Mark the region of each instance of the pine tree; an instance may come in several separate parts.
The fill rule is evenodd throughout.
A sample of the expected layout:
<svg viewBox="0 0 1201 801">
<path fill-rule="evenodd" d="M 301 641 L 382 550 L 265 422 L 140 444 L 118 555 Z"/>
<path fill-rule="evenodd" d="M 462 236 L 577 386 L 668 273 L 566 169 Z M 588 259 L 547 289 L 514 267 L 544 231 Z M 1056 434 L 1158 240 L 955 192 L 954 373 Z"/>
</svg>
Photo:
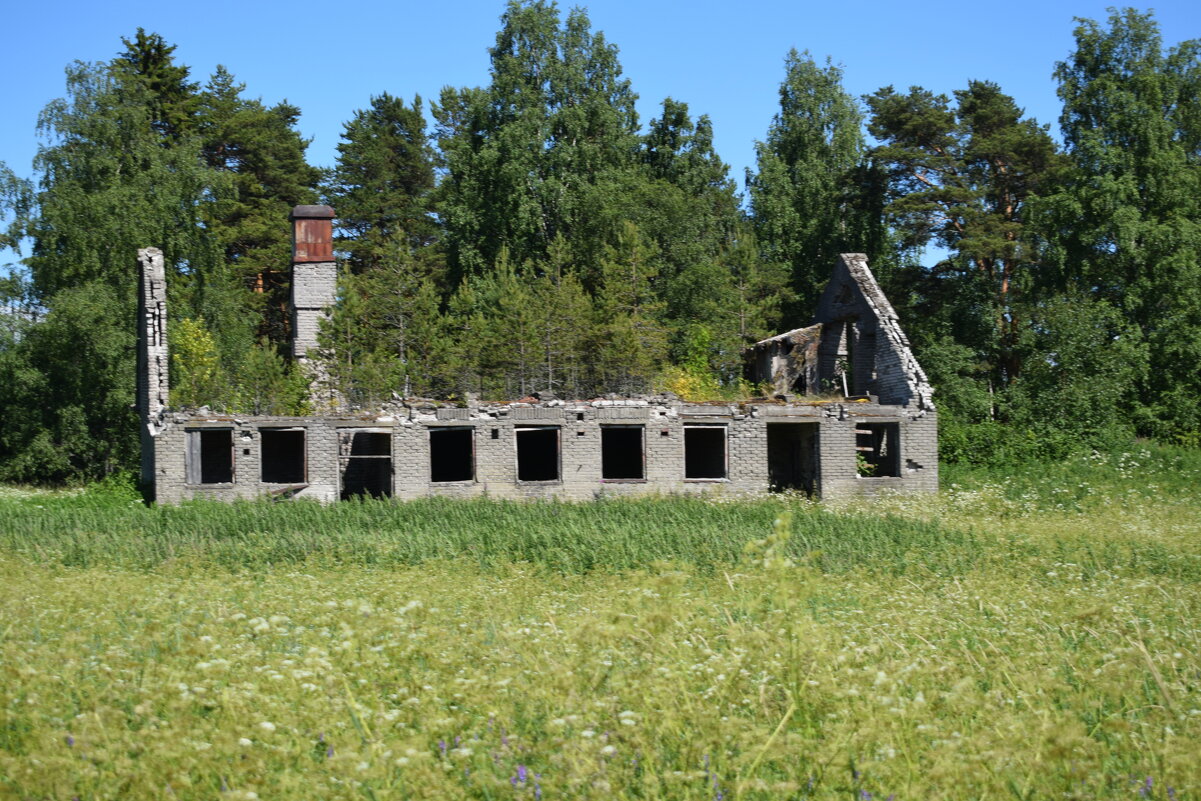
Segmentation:
<svg viewBox="0 0 1201 801">
<path fill-rule="evenodd" d="M 1030 203 L 1039 193 L 1055 186 L 1061 171 L 1061 158 L 1045 127 L 1030 118 L 1023 119 L 1021 109 L 993 83 L 972 80 L 966 90 L 955 91 L 955 108 L 947 97 L 916 87 L 902 95 L 887 87 L 866 98 L 873 115 L 868 129 L 882 144 L 873 151 L 873 158 L 888 172 L 890 199 L 887 211 L 900 233 L 904 247 L 921 248 L 933 241 L 951 252 L 951 259 L 921 277 L 929 314 L 955 320 L 957 339 L 975 348 L 990 365 L 994 386 L 1003 387 L 1016 380 L 1021 372 L 1020 342 L 1025 325 L 1021 292 L 1033 282 L 1039 257 L 1026 226 Z"/>
<path fill-rule="evenodd" d="M 339 156 L 326 197 L 338 212 L 339 248 L 347 251 L 349 268 L 356 273 L 368 271 L 393 252 L 397 242 L 404 240 L 413 253 L 426 249 L 435 241 L 437 232 L 431 209 L 434 180 L 433 154 L 426 137 L 421 97 L 416 97 L 410 106 L 386 93 L 371 98 L 367 109 L 356 111 L 352 119 L 345 124 L 341 142 L 337 146 Z"/>
<path fill-rule="evenodd" d="M 296 129 L 300 109 L 285 102 L 267 108 L 260 100 L 243 97 L 244 86 L 220 65 L 198 97 L 196 124 L 205 163 L 227 180 L 231 189 L 206 206 L 205 224 L 220 247 L 227 270 L 248 294 L 242 302 L 258 317 L 257 333 L 279 346 L 287 343 L 289 315 L 287 310 L 290 257 L 290 231 L 284 223 L 292 206 L 315 202 L 320 171 L 305 162 L 306 142 Z"/>
<path fill-rule="evenodd" d="M 608 247 L 601 265 L 601 283 L 595 298 L 597 325 L 594 331 L 593 362 L 597 386 L 606 392 L 635 393 L 648 391 L 655 376 L 661 370 L 667 354 L 668 334 L 661 322 L 663 304 L 657 296 L 654 285 L 658 272 L 655 250 L 633 223 L 626 223 L 615 245 Z"/>
</svg>

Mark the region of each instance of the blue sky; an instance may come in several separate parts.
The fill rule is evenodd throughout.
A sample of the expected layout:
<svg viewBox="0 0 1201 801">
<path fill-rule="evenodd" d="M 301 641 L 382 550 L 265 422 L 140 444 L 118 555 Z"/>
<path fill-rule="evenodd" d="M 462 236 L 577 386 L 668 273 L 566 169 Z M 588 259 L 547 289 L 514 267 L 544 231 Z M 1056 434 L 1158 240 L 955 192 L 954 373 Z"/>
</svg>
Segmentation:
<svg viewBox="0 0 1201 801">
<path fill-rule="evenodd" d="M 1057 129 L 1058 104 L 1051 70 L 1072 51 L 1073 16 L 1105 20 L 1106 2 L 1017 0 L 1005 3 L 935 0 L 920 3 L 860 1 L 765 0 L 736 3 L 701 0 L 684 4 L 649 0 L 597 0 L 587 5 L 593 26 L 619 47 L 622 64 L 638 95 L 643 124 L 656 115 L 659 104 L 668 94 L 713 119 L 717 148 L 741 187 L 745 168 L 754 164 L 753 141 L 763 138 L 777 107 L 784 55 L 793 47 L 844 65 L 846 89 L 858 96 L 889 84 L 902 88 L 915 84 L 947 94 L 974 78 L 994 80 L 1033 116 Z M 203 3 L 127 0 L 36 3 L 13 1 L 4 12 L 7 35 L 1 58 L 7 79 L 0 86 L 0 159 L 18 174 L 29 176 L 37 142 L 34 123 L 42 106 L 64 92 L 63 68 L 74 60 L 108 60 L 123 48 L 119 40 L 141 26 L 177 45 L 176 60 L 192 67 L 193 78 L 202 81 L 221 63 L 247 85 L 247 93 L 270 103 L 286 99 L 302 108 L 301 131 L 311 139 L 309 162 L 331 166 L 343 123 L 378 92 L 436 99 L 441 87 L 487 84 L 488 55 L 505 4 L 500 0 L 321 2 L 212 1 Z M 1194 0 L 1171 0 L 1153 6 L 1167 44 L 1201 36 L 1201 5 Z"/>
</svg>

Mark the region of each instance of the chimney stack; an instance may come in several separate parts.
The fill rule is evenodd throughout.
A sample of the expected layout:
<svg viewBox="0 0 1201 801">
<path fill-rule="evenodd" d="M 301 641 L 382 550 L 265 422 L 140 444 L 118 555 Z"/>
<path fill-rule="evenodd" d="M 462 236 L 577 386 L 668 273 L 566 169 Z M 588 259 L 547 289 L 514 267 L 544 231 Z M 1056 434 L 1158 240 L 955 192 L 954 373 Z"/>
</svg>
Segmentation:
<svg viewBox="0 0 1201 801">
<path fill-rule="evenodd" d="M 291 291 L 293 312 L 292 327 L 292 355 L 298 361 L 309 361 L 309 351 L 316 351 L 319 321 L 327 315 L 327 309 L 334 304 L 336 296 L 336 266 L 333 253 L 332 221 L 336 213 L 329 205 L 301 205 L 293 208 L 290 217 L 293 224 L 293 257 Z"/>
</svg>

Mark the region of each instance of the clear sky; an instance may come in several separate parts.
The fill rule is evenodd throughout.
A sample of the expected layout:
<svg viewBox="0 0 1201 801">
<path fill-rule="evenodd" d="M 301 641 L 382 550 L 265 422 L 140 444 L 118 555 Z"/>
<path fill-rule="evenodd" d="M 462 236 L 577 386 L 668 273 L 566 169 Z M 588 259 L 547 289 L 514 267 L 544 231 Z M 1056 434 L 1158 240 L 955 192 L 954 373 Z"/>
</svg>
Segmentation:
<svg viewBox="0 0 1201 801">
<path fill-rule="evenodd" d="M 1011 0 L 1005 3 L 941 0 L 908 3 L 897 0 L 771 0 L 666 2 L 662 0 L 595 0 L 587 6 L 593 26 L 620 48 L 620 61 L 637 94 L 643 124 L 652 119 L 665 95 L 687 103 L 693 114 L 707 113 L 713 120 L 718 151 L 741 187 L 745 168 L 754 165 L 753 141 L 763 138 L 777 107 L 784 55 L 793 47 L 844 65 L 846 90 L 860 96 L 890 84 L 901 88 L 917 85 L 948 94 L 972 79 L 994 80 L 1033 116 L 1057 129 L 1058 104 L 1051 70 L 1072 51 L 1073 16 L 1105 20 L 1107 3 L 1096 0 Z M 122 47 L 139 25 L 177 45 L 176 60 L 191 67 L 193 79 L 202 81 L 222 63 L 247 85 L 247 93 L 271 103 L 286 99 L 301 108 L 300 130 L 311 139 L 309 162 L 332 166 L 343 123 L 378 92 L 436 99 L 442 86 L 480 86 L 488 82 L 488 50 L 498 28 L 504 0 L 372 0 L 339 2 L 261 0 L 186 2 L 134 0 L 37 2 L 9 0 L 4 14 L 7 36 L 1 56 L 6 78 L 0 86 L 0 159 L 19 175 L 29 176 L 37 142 L 35 126 L 39 110 L 64 91 L 64 66 L 75 60 L 110 60 Z M 1167 0 L 1153 6 L 1167 44 L 1201 36 L 1201 4 L 1194 0 Z M 12 260 L 12 253 L 0 255 L 0 264 Z"/>
</svg>

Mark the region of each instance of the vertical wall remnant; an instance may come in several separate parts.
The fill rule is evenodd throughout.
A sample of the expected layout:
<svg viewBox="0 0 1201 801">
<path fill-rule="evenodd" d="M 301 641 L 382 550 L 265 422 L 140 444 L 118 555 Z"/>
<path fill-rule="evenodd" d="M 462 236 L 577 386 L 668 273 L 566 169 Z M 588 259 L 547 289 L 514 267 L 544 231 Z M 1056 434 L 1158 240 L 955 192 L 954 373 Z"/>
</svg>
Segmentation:
<svg viewBox="0 0 1201 801">
<path fill-rule="evenodd" d="M 169 354 L 167 338 L 166 287 L 163 252 L 155 247 L 138 250 L 139 276 L 137 409 L 140 417 L 141 457 L 141 482 L 148 500 L 153 500 L 155 476 L 154 439 L 164 428 L 163 413 L 169 402 Z"/>
</svg>

